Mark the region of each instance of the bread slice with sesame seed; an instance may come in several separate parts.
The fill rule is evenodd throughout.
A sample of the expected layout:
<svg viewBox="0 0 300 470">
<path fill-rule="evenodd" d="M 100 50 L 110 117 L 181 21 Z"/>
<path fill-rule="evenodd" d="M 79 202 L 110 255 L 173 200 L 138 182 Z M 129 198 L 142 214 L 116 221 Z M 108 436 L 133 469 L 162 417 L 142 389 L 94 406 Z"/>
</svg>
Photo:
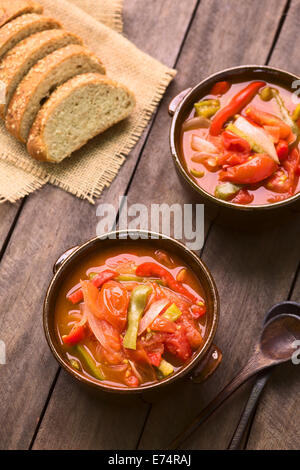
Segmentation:
<svg viewBox="0 0 300 470">
<path fill-rule="evenodd" d="M 56 89 L 40 110 L 30 132 L 27 144 L 27 150 L 32 157 L 38 160 L 58 163 L 81 147 L 92 138 L 128 116 L 134 108 L 135 102 L 134 95 L 126 87 L 115 82 L 102 75 L 95 73 L 88 73 L 74 77 Z"/>
<path fill-rule="evenodd" d="M 52 91 L 60 85 L 76 75 L 91 72 L 96 72 L 101 74 L 105 74 L 105 69 L 99 58 L 83 46 L 75 45 L 70 45 L 56 51 L 42 59 L 31 69 L 21 82 L 11 100 L 6 113 L 6 127 L 17 139 L 25 143 L 32 125 L 43 101 L 49 96 Z"/>
<path fill-rule="evenodd" d="M 0 30 L 0 58 L 2 57 L 19 42 L 24 39 L 33 34 L 46 30 L 57 29 L 61 28 L 61 24 L 57 21 L 55 19 L 33 13 L 20 16 L 3 26 Z"/>
<path fill-rule="evenodd" d="M 70 44 L 77 44 L 82 45 L 82 40 L 74 34 L 61 29 L 55 29 L 40 32 L 28 37 L 19 43 L 5 55 L 0 64 L 0 80 L 5 91 L 5 104 L 0 104 L 0 116 L 4 119 L 7 107 L 17 87 L 23 78 L 34 65 L 42 58 L 58 49 Z"/>
<path fill-rule="evenodd" d="M 27 0 L 0 0 L 0 27 L 17 17 L 24 14 L 29 13 L 36 13 L 41 14 L 43 11 L 43 7 L 37 3 L 33 1 Z"/>
</svg>

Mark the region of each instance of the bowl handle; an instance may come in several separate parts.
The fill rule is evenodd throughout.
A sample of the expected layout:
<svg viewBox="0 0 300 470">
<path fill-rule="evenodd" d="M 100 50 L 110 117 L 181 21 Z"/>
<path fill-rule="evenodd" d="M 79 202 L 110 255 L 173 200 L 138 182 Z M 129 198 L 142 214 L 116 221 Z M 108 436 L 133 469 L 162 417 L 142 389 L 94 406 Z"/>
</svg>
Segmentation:
<svg viewBox="0 0 300 470">
<path fill-rule="evenodd" d="M 79 246 L 75 246 L 67 250 L 58 258 L 54 264 L 53 269 L 53 271 L 54 275 L 66 260 Z"/>
<path fill-rule="evenodd" d="M 220 349 L 216 346 L 212 345 L 206 355 L 203 361 L 199 365 L 194 368 L 190 377 L 193 383 L 200 383 L 206 380 L 218 367 L 222 360 L 222 353 Z"/>
<path fill-rule="evenodd" d="M 170 116 L 173 116 L 178 106 L 184 98 L 191 90 L 193 88 L 187 88 L 177 95 L 172 99 L 169 105 L 168 110 Z"/>
</svg>

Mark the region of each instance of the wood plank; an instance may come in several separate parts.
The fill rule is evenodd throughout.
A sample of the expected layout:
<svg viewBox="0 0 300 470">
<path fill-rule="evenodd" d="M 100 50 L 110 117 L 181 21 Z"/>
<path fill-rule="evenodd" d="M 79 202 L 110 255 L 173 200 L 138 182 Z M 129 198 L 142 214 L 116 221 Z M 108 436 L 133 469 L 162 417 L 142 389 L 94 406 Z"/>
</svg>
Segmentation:
<svg viewBox="0 0 300 470">
<path fill-rule="evenodd" d="M 44 339 L 41 321 L 42 301 L 51 275 L 52 263 L 64 250 L 95 235 L 97 221 L 96 208 L 56 188 L 49 186 L 29 197 L 20 217 L 0 266 L 2 307 L 5 314 L 1 316 L 0 323 L 1 338 L 6 342 L 8 350 L 8 364 L 0 369 L 0 387 L 1 397 L 0 410 L 1 422 L 7 423 L 0 431 L 0 446 L 4 448 L 27 448 L 31 440 L 46 401 L 47 395 L 58 368 Z M 135 447 L 147 408 L 141 401 L 136 404 L 135 413 L 130 413 L 130 408 L 117 406 L 109 408 L 105 401 L 94 401 L 62 373 L 59 377 L 34 448 L 72 448 Z M 155 56 L 171 66 L 174 64 L 191 15 L 197 0 L 190 1 L 188 6 L 177 0 L 157 0 L 149 5 L 136 1 L 125 3 L 125 19 L 130 5 L 135 5 L 136 18 L 148 24 L 153 34 L 144 36 L 144 44 Z M 111 188 L 115 194 L 124 194 L 134 163 L 128 172 L 115 180 Z M 128 26 L 125 21 L 126 34 L 135 42 L 135 38 L 130 29 L 131 17 Z M 126 163 L 136 161 L 139 155 L 135 150 Z M 100 202 L 111 202 L 110 193 L 106 192 Z M 138 41 L 142 45 L 142 36 L 139 31 Z M 162 7 L 167 14 L 158 14 Z M 169 21 L 176 16 L 178 22 Z M 171 53 L 169 43 L 172 38 Z M 10 401 L 13 393 L 14 401 Z"/>
<path fill-rule="evenodd" d="M 299 393 L 300 379 L 299 368 L 291 364 L 277 369 L 268 385 L 258 408 L 248 444 L 248 449 L 299 449 L 300 435 L 300 416 L 299 412 L 300 404 L 300 397 Z M 299 12 L 300 4 L 300 0 L 292 1 L 288 15 L 282 29 L 281 34 L 272 55 L 270 64 L 287 70 L 300 76 L 300 66 L 298 58 L 298 53 L 294 38 L 298 31 L 300 26 Z M 300 302 L 300 277 L 298 274 L 298 278 L 293 290 L 292 296 L 292 300 Z M 300 260 L 298 249 L 291 250 L 295 257 L 295 261 Z M 285 254 L 288 250 L 287 247 L 292 246 L 287 242 L 285 246 Z"/>
<path fill-rule="evenodd" d="M 214 274 L 221 295 L 222 315 L 216 342 L 224 352 L 224 361 L 217 373 L 205 385 L 197 386 L 187 383 L 177 387 L 164 399 L 153 405 L 140 444 L 140 448 L 164 448 L 181 428 L 189 422 L 197 413 L 238 370 L 244 364 L 254 339 L 260 329 L 263 316 L 270 303 L 270 299 L 279 300 L 287 294 L 296 265 L 294 256 L 279 252 L 288 238 L 288 244 L 296 242 L 300 230 L 277 229 L 270 235 L 263 234 L 251 235 L 239 233 L 217 227 L 211 231 L 202 256 Z M 204 2 L 200 5 L 183 48 L 178 64 L 178 78 L 170 87 L 161 107 L 131 185 L 129 193 L 129 203 L 183 203 L 196 202 L 185 191 L 175 177 L 168 176 L 175 173 L 168 149 L 167 132 L 170 124 L 166 109 L 170 98 L 183 89 L 219 69 L 243 63 L 264 63 L 267 58 L 285 3 L 269 2 L 267 7 L 260 2 L 242 2 L 236 10 L 234 1 L 220 2 Z M 196 438 L 187 443 L 187 448 L 226 448 L 247 395 L 247 387 L 239 393 L 207 426 L 205 432 L 197 433 Z M 275 275 L 283 264 L 285 275 Z M 226 44 L 226 48 L 221 48 L 220 44 Z M 256 292 L 261 292 L 259 299 Z M 242 29 L 236 27 L 243 24 Z"/>
<path fill-rule="evenodd" d="M 6 240 L 17 213 L 18 212 L 20 203 L 12 204 L 8 202 L 7 202 L 0 204 L 0 221 L 1 219 L 0 228 L 0 252 Z"/>
<path fill-rule="evenodd" d="M 299 388 L 300 382 L 299 371 L 299 367 L 291 363 L 277 368 L 273 373 L 257 409 L 249 440 L 248 439 L 247 449 L 262 449 L 299 450 L 300 434 L 300 419 L 299 415 L 300 403 Z M 300 277 L 299 275 L 293 291 L 292 300 L 300 303 Z"/>
</svg>

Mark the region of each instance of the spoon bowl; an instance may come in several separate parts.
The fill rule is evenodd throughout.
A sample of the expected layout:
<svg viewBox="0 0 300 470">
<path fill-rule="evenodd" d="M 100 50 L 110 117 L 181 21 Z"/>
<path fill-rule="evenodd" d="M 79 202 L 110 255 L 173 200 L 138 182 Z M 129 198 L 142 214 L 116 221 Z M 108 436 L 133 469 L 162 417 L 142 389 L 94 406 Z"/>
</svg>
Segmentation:
<svg viewBox="0 0 300 470">
<path fill-rule="evenodd" d="M 265 325 L 268 321 L 275 317 L 279 315 L 286 314 L 290 314 L 298 316 L 300 319 L 300 303 L 295 302 L 291 301 L 282 301 L 272 306 L 268 311 L 265 316 L 263 324 Z"/>
<path fill-rule="evenodd" d="M 281 314 L 270 320 L 266 323 L 260 339 L 260 348 L 261 352 L 264 356 L 269 358 L 277 363 L 285 362 L 291 359 L 292 355 L 295 351 L 295 341 L 300 339 L 300 317 L 290 314 Z"/>
</svg>

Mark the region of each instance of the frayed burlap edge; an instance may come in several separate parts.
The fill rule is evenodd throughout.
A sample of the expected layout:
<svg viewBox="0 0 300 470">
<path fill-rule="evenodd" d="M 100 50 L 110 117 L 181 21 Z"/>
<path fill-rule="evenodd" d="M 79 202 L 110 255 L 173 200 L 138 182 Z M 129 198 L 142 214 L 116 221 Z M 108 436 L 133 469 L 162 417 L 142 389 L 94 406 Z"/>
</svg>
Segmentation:
<svg viewBox="0 0 300 470">
<path fill-rule="evenodd" d="M 113 16 L 114 24 L 114 29 L 118 32 L 123 32 L 123 21 L 122 17 L 123 7 L 124 0 L 115 0 L 115 4 L 116 8 L 115 12 Z"/>
</svg>

